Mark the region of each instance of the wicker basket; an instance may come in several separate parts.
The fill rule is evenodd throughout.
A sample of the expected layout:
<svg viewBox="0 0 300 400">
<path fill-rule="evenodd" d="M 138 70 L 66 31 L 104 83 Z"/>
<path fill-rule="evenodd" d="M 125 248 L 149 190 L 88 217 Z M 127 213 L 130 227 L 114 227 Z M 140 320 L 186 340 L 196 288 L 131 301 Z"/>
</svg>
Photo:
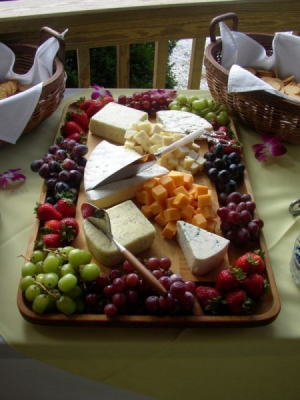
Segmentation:
<svg viewBox="0 0 300 400">
<path fill-rule="evenodd" d="M 40 30 L 39 39 L 39 46 L 50 36 L 55 37 L 59 42 L 59 49 L 57 55 L 54 60 L 53 72 L 53 76 L 43 83 L 42 90 L 39 101 L 35 109 L 22 134 L 29 132 L 39 125 L 40 123 L 53 114 L 60 104 L 64 95 L 66 81 L 66 77 L 64 69 L 65 53 L 65 44 L 63 36 L 50 28 L 44 27 Z M 14 72 L 20 74 L 24 74 L 29 71 L 33 64 L 36 51 L 38 47 L 30 44 L 14 43 L 7 43 L 6 45 L 14 52 L 15 56 Z M 5 141 L 0 141 L 0 146 L 6 143 Z"/>
<path fill-rule="evenodd" d="M 227 93 L 229 71 L 221 66 L 222 50 L 222 43 L 221 39 L 216 40 L 216 26 L 221 22 L 230 20 L 232 23 L 232 30 L 237 32 L 238 24 L 238 17 L 233 13 L 229 13 L 220 16 L 213 19 L 210 25 L 210 37 L 211 43 L 205 48 L 204 62 L 209 90 L 214 99 L 221 102 L 227 106 L 231 114 L 239 118 L 248 125 L 252 127 L 261 134 L 265 133 L 280 136 L 288 142 L 300 144 L 300 104 L 292 100 L 287 100 L 280 97 L 264 91 L 256 91 L 244 93 Z M 245 33 L 250 37 L 259 43 L 265 48 L 267 55 L 272 55 L 272 44 L 274 36 L 270 34 L 262 33 Z"/>
</svg>

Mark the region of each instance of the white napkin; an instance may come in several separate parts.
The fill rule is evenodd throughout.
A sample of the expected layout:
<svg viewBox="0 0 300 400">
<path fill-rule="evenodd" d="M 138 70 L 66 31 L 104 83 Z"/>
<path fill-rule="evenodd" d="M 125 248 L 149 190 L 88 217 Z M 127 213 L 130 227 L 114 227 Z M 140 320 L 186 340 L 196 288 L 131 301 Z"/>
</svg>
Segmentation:
<svg viewBox="0 0 300 400">
<path fill-rule="evenodd" d="M 26 126 L 39 100 L 42 90 L 43 82 L 49 79 L 53 74 L 53 61 L 59 48 L 59 44 L 56 38 L 52 37 L 46 41 L 37 49 L 33 65 L 27 73 L 22 75 L 18 74 L 13 71 L 13 67 L 15 60 L 15 55 L 12 50 L 2 43 L 0 43 L 0 82 L 4 82 L 10 80 L 16 80 L 22 85 L 33 85 L 33 87 L 27 90 L 0 101 L 0 139 L 10 143 L 15 144 Z"/>
<path fill-rule="evenodd" d="M 222 59 L 221 63 L 223 67 L 229 70 L 228 85 L 228 93 L 246 92 L 257 90 L 265 90 L 278 96 L 291 100 L 291 98 L 285 94 L 272 88 L 271 86 L 241 67 L 251 67 L 269 70 L 276 69 L 278 76 L 285 78 L 291 75 L 295 75 L 295 80 L 300 82 L 300 38 L 291 34 L 290 32 L 280 32 L 275 34 L 272 45 L 273 53 L 271 56 L 267 56 L 265 48 L 245 34 L 240 32 L 231 31 L 225 23 L 220 22 L 220 30 L 222 42 Z M 292 101 L 297 101 L 294 97 Z"/>
</svg>

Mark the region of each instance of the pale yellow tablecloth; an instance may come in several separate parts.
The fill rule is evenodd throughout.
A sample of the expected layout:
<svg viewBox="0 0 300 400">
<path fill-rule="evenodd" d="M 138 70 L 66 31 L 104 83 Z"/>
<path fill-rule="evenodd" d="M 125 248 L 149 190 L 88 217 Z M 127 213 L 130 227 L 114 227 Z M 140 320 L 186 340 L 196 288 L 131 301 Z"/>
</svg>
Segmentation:
<svg viewBox="0 0 300 400">
<path fill-rule="evenodd" d="M 286 155 L 265 166 L 255 160 L 251 148 L 252 144 L 260 142 L 260 136 L 243 127 L 239 127 L 239 134 L 245 148 L 245 159 L 260 216 L 265 222 L 264 231 L 283 309 L 277 319 L 270 325 L 258 328 L 224 329 L 125 329 L 35 326 L 22 319 L 17 307 L 16 298 L 22 260 L 18 255 L 25 254 L 34 216 L 33 209 L 40 193 L 42 180 L 29 170 L 31 161 L 42 156 L 53 141 L 64 105 L 68 99 L 59 108 L 55 114 L 35 130 L 21 138 L 16 145 L 6 145 L 0 148 L 0 173 L 8 169 L 21 167 L 27 178 L 26 183 L 12 191 L 0 191 L 0 334 L 12 348 L 36 359 L 76 374 L 118 387 L 162 399 L 178 400 L 199 398 L 216 399 L 284 399 L 299 399 L 300 331 L 300 291 L 291 278 L 289 265 L 293 243 L 300 230 L 300 218 L 291 216 L 288 212 L 289 203 L 300 196 L 299 177 L 300 173 L 299 146 L 287 144 L 288 151 Z M 126 92 L 119 89 L 115 94 Z M 201 95 L 200 91 L 190 91 Z"/>
</svg>

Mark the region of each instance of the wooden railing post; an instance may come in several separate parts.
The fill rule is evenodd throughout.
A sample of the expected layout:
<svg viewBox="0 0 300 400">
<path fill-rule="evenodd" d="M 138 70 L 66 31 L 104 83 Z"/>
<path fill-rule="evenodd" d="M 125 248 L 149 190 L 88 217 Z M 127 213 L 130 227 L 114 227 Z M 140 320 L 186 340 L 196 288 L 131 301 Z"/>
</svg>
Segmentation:
<svg viewBox="0 0 300 400">
<path fill-rule="evenodd" d="M 127 45 L 118 45 L 117 48 L 117 87 L 120 88 L 129 88 L 130 86 L 130 46 L 129 44 Z"/>
<path fill-rule="evenodd" d="M 91 84 L 90 60 L 90 57 L 89 48 L 84 48 L 80 49 L 77 49 L 77 53 L 78 73 L 78 84 L 79 88 L 86 88 L 90 86 Z"/>
<path fill-rule="evenodd" d="M 166 84 L 166 77 L 168 61 L 168 49 L 169 41 L 167 40 L 163 40 L 155 43 L 154 67 L 153 78 L 153 88 L 160 89 L 165 88 Z"/>
<path fill-rule="evenodd" d="M 204 51 L 205 49 L 206 38 L 194 38 L 192 41 L 192 47 L 190 65 L 188 79 L 188 89 L 199 89 L 202 72 L 203 62 Z"/>
</svg>

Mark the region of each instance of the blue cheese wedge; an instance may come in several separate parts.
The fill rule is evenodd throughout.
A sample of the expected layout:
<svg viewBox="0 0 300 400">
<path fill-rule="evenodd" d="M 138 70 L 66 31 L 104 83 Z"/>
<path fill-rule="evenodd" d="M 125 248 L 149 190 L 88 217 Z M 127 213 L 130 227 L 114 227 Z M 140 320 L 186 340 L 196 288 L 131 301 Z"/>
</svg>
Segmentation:
<svg viewBox="0 0 300 400">
<path fill-rule="evenodd" d="M 154 227 L 131 200 L 129 200 L 108 209 L 107 211 L 110 218 L 112 233 L 116 240 L 135 255 L 136 255 L 150 248 L 155 238 L 156 232 Z M 124 257 L 117 248 L 106 236 L 103 232 L 86 219 L 83 222 L 83 228 L 88 248 L 97 260 L 107 267 L 113 267 L 124 261 Z"/>
<path fill-rule="evenodd" d="M 104 140 L 98 144 L 92 152 L 86 164 L 84 176 L 84 187 L 86 191 L 93 189 L 97 185 L 125 166 L 139 159 L 142 155 L 131 149 L 126 149 L 122 146 L 114 145 Z"/>
<path fill-rule="evenodd" d="M 155 165 L 150 168 L 142 172 L 131 178 L 126 179 L 116 182 L 104 185 L 98 189 L 91 190 L 86 192 L 87 199 L 96 206 L 100 208 L 106 208 L 111 206 L 133 198 L 135 196 L 136 192 L 142 189 L 144 184 L 148 179 L 167 174 L 169 170 L 165 168 L 158 165 Z"/>
<path fill-rule="evenodd" d="M 117 143 L 121 144 L 125 144 L 125 132 L 130 129 L 133 124 L 142 121 L 148 120 L 148 114 L 145 112 L 124 106 L 117 103 L 112 102 L 109 103 L 93 116 L 90 120 L 89 130 L 92 134 Z"/>
<path fill-rule="evenodd" d="M 177 221 L 177 239 L 187 263 L 193 274 L 199 275 L 203 275 L 209 272 L 218 266 L 224 258 L 227 253 L 230 241 L 222 237 L 183 221 Z"/>
<path fill-rule="evenodd" d="M 180 131 L 185 132 L 186 130 L 190 131 L 194 131 L 201 128 L 207 131 L 212 131 L 212 125 L 207 121 L 203 118 L 195 114 L 190 113 L 190 112 L 174 110 L 166 110 L 164 111 L 158 111 L 156 114 L 156 118 L 157 122 L 163 124 L 165 130 L 176 131 Z"/>
</svg>

